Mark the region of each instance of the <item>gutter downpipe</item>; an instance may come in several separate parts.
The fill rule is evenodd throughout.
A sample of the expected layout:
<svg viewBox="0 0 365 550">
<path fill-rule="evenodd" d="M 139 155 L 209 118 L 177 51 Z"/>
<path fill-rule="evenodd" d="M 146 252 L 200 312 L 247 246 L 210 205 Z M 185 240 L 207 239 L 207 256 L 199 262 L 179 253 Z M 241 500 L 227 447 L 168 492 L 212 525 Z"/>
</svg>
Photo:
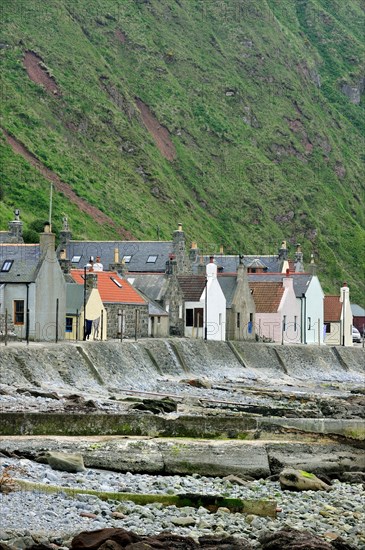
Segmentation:
<svg viewBox="0 0 365 550">
<path fill-rule="evenodd" d="M 303 324 L 302 322 L 303 330 L 303 343 L 306 344 L 307 344 L 306 331 L 306 298 L 305 293 L 302 293 L 302 300 L 304 300 L 303 317 Z"/>
<path fill-rule="evenodd" d="M 28 346 L 29 344 L 29 283 L 26 283 L 26 342 Z"/>
<path fill-rule="evenodd" d="M 205 285 L 205 329 L 204 340 L 207 341 L 207 315 L 208 311 L 207 309 L 208 305 L 207 288 L 208 279 L 206 276 Z"/>
</svg>

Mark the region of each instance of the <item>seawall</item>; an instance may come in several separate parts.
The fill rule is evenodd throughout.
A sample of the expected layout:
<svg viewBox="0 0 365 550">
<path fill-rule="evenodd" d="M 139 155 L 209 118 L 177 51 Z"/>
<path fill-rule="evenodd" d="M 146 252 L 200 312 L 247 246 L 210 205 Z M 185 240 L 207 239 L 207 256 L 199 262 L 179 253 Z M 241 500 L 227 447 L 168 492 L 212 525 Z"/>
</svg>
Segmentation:
<svg viewBox="0 0 365 550">
<path fill-rule="evenodd" d="M 0 348 L 0 383 L 12 386 L 51 388 L 97 393 L 108 393 L 124 389 L 147 391 L 158 385 L 161 378 L 183 379 L 189 377 L 208 377 L 213 381 L 254 379 L 273 380 L 287 380 L 354 383 L 363 385 L 365 381 L 365 354 L 363 348 L 352 348 L 304 346 L 285 346 L 266 344 L 236 342 L 232 344 L 221 342 L 207 342 L 184 339 L 145 339 L 137 341 L 107 342 L 88 342 L 49 344 L 18 344 Z"/>
</svg>

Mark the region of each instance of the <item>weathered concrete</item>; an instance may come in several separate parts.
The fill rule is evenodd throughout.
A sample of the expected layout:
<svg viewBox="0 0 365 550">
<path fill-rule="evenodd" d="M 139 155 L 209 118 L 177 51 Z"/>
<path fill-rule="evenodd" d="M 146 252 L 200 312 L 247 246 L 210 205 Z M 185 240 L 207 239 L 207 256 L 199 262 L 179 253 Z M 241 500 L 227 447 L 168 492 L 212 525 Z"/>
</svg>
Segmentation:
<svg viewBox="0 0 365 550">
<path fill-rule="evenodd" d="M 79 389 L 85 391 L 93 389 L 103 393 L 125 387 L 147 388 L 162 375 L 183 378 L 189 373 L 195 376 L 208 376 L 212 380 L 250 378 L 260 376 L 285 380 L 288 376 L 300 380 L 345 381 L 365 384 L 365 354 L 363 348 L 336 348 L 337 352 L 325 346 L 277 346 L 265 344 L 236 342 L 235 346 L 248 368 L 244 368 L 226 342 L 205 342 L 200 340 L 178 339 L 146 339 L 135 342 L 81 342 L 74 344 L 27 346 L 23 344 L 0 347 L 0 383 L 17 386 L 28 384 L 44 388 L 53 387 Z M 101 385 L 99 376 L 105 382 Z"/>
<path fill-rule="evenodd" d="M 222 439 L 237 439 L 242 440 L 263 438 L 275 434 L 275 439 L 295 437 L 295 432 L 311 435 L 319 434 L 329 436 L 341 436 L 350 441 L 365 441 L 365 421 L 359 420 L 348 420 L 321 418 L 296 418 L 264 417 L 245 415 L 194 415 L 166 416 L 146 414 L 138 411 L 125 414 L 103 414 L 93 413 L 89 414 L 75 413 L 32 413 L 28 412 L 10 413 L 0 413 L 0 435 L 4 436 L 21 435 L 58 435 L 73 436 L 112 435 L 158 437 L 180 437 Z M 274 428 L 279 427 L 284 428 L 279 432 Z"/>
<path fill-rule="evenodd" d="M 201 475 L 224 476 L 231 474 L 239 476 L 266 477 L 271 474 L 278 474 L 285 466 L 316 473 L 325 473 L 329 475 L 339 475 L 346 471 L 365 471 L 365 456 L 361 449 L 329 442 L 316 443 L 303 441 L 302 443 L 267 441 L 219 441 L 180 439 L 155 439 L 108 437 L 9 437 L 0 439 L 0 452 L 10 453 L 35 458 L 47 451 L 77 452 L 82 454 L 85 466 L 125 472 L 160 474 L 188 474 L 197 473 Z"/>
</svg>

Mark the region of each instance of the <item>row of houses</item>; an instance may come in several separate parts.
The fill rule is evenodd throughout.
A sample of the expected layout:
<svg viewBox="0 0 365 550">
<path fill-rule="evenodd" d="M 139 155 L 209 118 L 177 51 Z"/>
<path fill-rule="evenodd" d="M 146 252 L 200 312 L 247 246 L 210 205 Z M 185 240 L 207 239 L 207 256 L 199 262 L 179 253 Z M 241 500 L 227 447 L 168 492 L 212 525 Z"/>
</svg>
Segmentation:
<svg viewBox="0 0 365 550">
<path fill-rule="evenodd" d="M 7 331 L 27 340 L 65 340 L 181 336 L 211 340 L 259 340 L 282 343 L 352 345 L 352 316 L 348 288 L 344 284 L 338 296 L 325 297 L 312 261 L 309 272 L 304 272 L 303 255 L 299 245 L 293 259 L 288 258 L 286 244 L 283 240 L 277 255 L 261 256 L 225 255 L 223 249 L 215 256 L 202 253 L 194 242 L 188 251 L 184 232 L 180 223 L 170 241 L 74 241 L 65 217 L 57 249 L 51 227 L 46 224 L 38 244 L 24 244 L 22 238 L 22 223 L 17 213 L 7 232 L 0 233 L 0 331 Z"/>
</svg>

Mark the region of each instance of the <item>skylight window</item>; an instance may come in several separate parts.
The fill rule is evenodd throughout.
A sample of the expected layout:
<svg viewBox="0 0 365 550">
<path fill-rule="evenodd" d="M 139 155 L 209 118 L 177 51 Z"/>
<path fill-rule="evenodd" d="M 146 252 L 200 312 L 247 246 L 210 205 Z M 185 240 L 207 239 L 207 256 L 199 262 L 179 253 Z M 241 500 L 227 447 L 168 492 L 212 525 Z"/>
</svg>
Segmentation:
<svg viewBox="0 0 365 550">
<path fill-rule="evenodd" d="M 79 263 L 81 259 L 81 255 L 74 255 L 71 260 L 71 263 Z"/>
<path fill-rule="evenodd" d="M 115 277 L 110 277 L 110 278 L 114 283 L 115 284 L 120 288 L 122 288 L 122 286 L 121 282 L 114 278 Z"/>
<path fill-rule="evenodd" d="M 130 255 L 124 255 L 123 258 L 124 263 L 130 263 L 132 256 Z"/>
<path fill-rule="evenodd" d="M 1 268 L 1 272 L 9 272 L 13 263 L 13 260 L 5 260 Z"/>
<path fill-rule="evenodd" d="M 150 257 L 149 255 L 146 263 L 156 263 L 157 257 L 159 256 L 155 255 L 150 255 Z"/>
</svg>

